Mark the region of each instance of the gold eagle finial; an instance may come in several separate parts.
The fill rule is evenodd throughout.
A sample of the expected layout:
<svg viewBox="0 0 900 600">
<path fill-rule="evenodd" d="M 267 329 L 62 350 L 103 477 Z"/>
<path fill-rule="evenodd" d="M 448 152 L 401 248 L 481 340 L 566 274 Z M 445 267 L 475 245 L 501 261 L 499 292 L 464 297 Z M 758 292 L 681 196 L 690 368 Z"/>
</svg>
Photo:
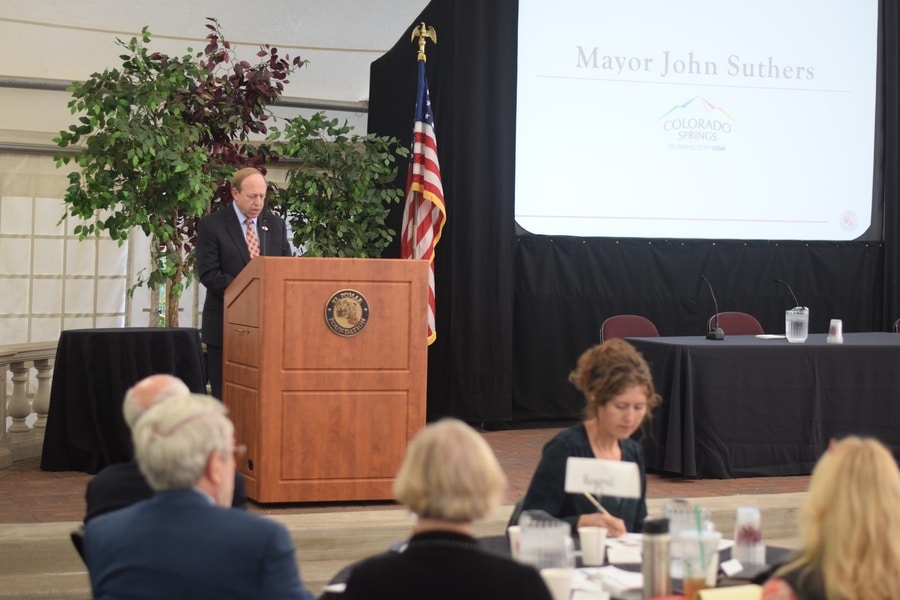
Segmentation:
<svg viewBox="0 0 900 600">
<path fill-rule="evenodd" d="M 430 38 L 435 45 L 437 42 L 437 36 L 434 27 L 428 26 L 422 21 L 419 26 L 414 27 L 411 36 L 411 41 L 415 41 L 417 36 L 419 39 L 419 48 L 418 52 L 420 60 L 425 60 L 425 51 L 426 39 Z"/>
</svg>

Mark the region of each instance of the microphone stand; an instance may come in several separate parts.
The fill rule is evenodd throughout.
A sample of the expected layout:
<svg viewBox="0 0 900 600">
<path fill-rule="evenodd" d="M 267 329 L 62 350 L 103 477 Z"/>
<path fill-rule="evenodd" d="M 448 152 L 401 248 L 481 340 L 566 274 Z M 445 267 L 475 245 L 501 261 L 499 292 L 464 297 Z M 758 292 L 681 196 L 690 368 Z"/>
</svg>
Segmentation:
<svg viewBox="0 0 900 600">
<path fill-rule="evenodd" d="M 268 230 L 267 221 L 264 213 L 262 213 L 260 221 L 260 256 L 265 256 L 265 246 L 266 234 Z"/>
<path fill-rule="evenodd" d="M 800 304 L 796 296 L 788 282 L 782 279 L 776 278 L 775 277 L 774 282 L 783 284 L 787 287 L 795 302 L 795 307 L 800 308 Z"/>
<path fill-rule="evenodd" d="M 724 332 L 719 325 L 719 311 L 717 301 L 711 284 L 707 278 L 701 274 L 701 278 L 707 285 L 714 303 L 715 313 L 714 327 L 707 332 L 706 339 L 719 341 L 724 340 Z"/>
</svg>

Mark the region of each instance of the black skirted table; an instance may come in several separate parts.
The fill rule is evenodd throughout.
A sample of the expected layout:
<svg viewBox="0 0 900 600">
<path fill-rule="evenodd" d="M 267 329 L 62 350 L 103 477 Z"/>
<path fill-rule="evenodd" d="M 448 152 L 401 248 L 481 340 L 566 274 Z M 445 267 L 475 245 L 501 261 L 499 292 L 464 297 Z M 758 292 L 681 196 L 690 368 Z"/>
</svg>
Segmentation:
<svg viewBox="0 0 900 600">
<path fill-rule="evenodd" d="M 844 333 L 844 344 L 827 344 L 825 334 L 811 334 L 804 344 L 791 344 L 782 339 L 761 339 L 754 336 L 727 336 L 722 342 L 693 337 L 627 338 L 646 358 L 652 370 L 655 385 L 664 402 L 655 410 L 650 435 L 643 438 L 647 470 L 700 478 L 720 478 L 809 474 L 831 438 L 854 434 L 876 437 L 897 453 L 900 446 L 900 334 L 873 332 L 869 333 Z"/>
<path fill-rule="evenodd" d="M 155 373 L 172 374 L 182 379 L 193 392 L 205 393 L 205 374 L 199 330 L 195 328 L 118 328 L 71 330 L 63 331 L 59 339 L 52 381 L 49 408 L 40 468 L 49 471 L 81 471 L 95 473 L 109 464 L 130 460 L 133 454 L 130 433 L 122 415 L 122 403 L 126 390 L 142 378 Z"/>
</svg>

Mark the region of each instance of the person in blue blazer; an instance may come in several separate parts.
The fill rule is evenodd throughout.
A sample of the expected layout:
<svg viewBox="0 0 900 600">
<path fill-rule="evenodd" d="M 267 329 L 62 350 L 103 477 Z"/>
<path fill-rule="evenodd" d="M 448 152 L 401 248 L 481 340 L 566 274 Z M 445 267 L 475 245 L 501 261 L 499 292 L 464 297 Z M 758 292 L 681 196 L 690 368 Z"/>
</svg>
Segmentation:
<svg viewBox="0 0 900 600">
<path fill-rule="evenodd" d="M 221 400 L 223 326 L 224 316 L 224 291 L 254 256 L 293 256 L 284 219 L 264 208 L 268 184 L 260 171 L 250 166 L 237 171 L 231 179 L 232 204 L 201 218 L 198 225 L 196 260 L 200 282 L 207 288 L 202 317 L 202 339 L 207 348 L 208 372 L 212 395 Z"/>
<path fill-rule="evenodd" d="M 292 541 L 286 528 L 273 520 L 243 511 L 230 510 L 235 472 L 233 425 L 225 414 L 225 405 L 208 395 L 180 395 L 165 400 L 148 409 L 136 424 L 133 433 L 138 467 L 156 493 L 152 498 L 90 520 L 85 527 L 84 552 L 94 599 L 128 598 L 135 600 L 163 598 L 169 600 L 207 598 L 312 600 L 313 596 L 302 584 Z"/>
</svg>

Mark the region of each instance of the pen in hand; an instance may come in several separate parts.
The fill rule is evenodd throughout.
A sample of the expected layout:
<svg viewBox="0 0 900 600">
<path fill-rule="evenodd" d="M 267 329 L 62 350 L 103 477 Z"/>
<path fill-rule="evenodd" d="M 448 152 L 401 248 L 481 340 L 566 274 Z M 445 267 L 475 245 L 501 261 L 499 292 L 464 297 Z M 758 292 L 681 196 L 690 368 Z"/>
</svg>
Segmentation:
<svg viewBox="0 0 900 600">
<path fill-rule="evenodd" d="M 594 496 L 588 492 L 584 492 L 584 495 L 598 511 L 602 514 L 608 514 L 608 512 Z"/>
</svg>

